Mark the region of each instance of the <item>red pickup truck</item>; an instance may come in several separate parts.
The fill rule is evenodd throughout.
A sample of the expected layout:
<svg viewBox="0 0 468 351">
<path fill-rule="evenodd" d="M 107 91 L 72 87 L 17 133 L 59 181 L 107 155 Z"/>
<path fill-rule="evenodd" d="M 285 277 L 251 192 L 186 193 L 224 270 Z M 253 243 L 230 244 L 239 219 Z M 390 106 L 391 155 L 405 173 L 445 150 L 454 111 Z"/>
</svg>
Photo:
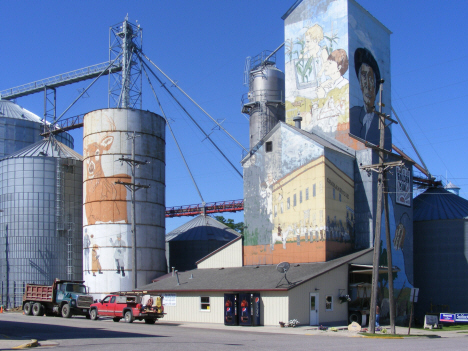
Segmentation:
<svg viewBox="0 0 468 351">
<path fill-rule="evenodd" d="M 126 323 L 131 323 L 135 320 L 144 320 L 146 324 L 154 324 L 159 318 L 163 318 L 164 316 L 163 296 L 149 296 L 151 295 L 137 296 L 107 295 L 103 300 L 90 306 L 90 316 L 91 320 L 96 320 L 100 317 L 112 317 L 114 322 L 119 322 L 123 317 Z"/>
</svg>

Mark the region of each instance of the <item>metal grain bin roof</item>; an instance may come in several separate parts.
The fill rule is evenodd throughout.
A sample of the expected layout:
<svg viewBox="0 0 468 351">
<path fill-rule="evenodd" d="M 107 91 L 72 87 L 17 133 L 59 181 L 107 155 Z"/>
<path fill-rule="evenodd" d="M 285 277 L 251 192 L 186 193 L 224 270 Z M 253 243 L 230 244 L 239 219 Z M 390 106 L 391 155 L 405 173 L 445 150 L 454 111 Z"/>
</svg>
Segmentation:
<svg viewBox="0 0 468 351">
<path fill-rule="evenodd" d="M 42 123 L 42 119 L 38 116 L 31 112 L 12 102 L 7 100 L 0 99 L 0 117 L 14 118 L 23 120 L 27 120 L 35 122 Z"/>
<path fill-rule="evenodd" d="M 44 139 L 32 145 L 22 149 L 4 158 L 5 159 L 19 158 L 26 157 L 47 157 L 62 158 L 73 159 L 83 161 L 83 157 L 78 153 L 55 139 L 54 136 L 50 138 Z"/>
<path fill-rule="evenodd" d="M 448 219 L 460 219 L 468 217 L 468 200 L 454 194 L 442 188 L 429 188 L 424 192 L 416 197 L 413 202 L 414 205 L 413 214 L 414 221 L 445 220 Z"/>
<path fill-rule="evenodd" d="M 207 240 L 230 241 L 238 237 L 240 234 L 209 216 L 199 215 L 190 221 L 172 231 L 166 235 L 166 242 L 171 241 L 200 241 Z"/>
</svg>

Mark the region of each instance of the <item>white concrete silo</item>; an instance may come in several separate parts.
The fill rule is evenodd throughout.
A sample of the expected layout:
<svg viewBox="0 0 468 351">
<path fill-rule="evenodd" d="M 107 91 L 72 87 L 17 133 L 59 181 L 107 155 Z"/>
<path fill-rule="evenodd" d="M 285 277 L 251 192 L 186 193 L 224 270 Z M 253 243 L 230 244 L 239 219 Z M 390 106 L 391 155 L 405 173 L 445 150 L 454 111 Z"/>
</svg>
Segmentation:
<svg viewBox="0 0 468 351">
<path fill-rule="evenodd" d="M 131 158 L 132 152 L 132 140 L 128 137 L 134 132 L 138 136 L 135 140 L 135 160 L 150 162 L 136 169 L 135 183 L 150 185 L 149 189 L 142 189 L 136 192 L 136 209 L 135 213 L 137 242 L 137 285 L 144 285 L 166 272 L 165 253 L 165 120 L 160 116 L 148 111 L 115 108 L 92 111 L 84 116 L 84 134 L 83 145 L 84 165 L 83 250 L 83 276 L 92 294 L 103 294 L 115 291 L 132 290 L 132 240 L 131 193 L 124 185 L 116 184 L 119 180 L 126 183 L 131 183 L 131 170 L 127 163 L 119 161 L 120 157 Z"/>
</svg>

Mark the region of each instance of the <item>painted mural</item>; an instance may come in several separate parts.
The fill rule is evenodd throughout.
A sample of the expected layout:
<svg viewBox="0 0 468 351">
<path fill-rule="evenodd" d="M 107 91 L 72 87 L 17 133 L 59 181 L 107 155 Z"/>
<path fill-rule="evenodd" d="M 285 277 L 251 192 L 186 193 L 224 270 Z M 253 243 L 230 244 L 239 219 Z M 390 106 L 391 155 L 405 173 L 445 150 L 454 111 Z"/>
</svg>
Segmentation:
<svg viewBox="0 0 468 351">
<path fill-rule="evenodd" d="M 244 219 L 246 227 L 244 235 L 244 265 L 267 264 L 276 264 L 283 261 L 298 263 L 303 262 L 321 262 L 341 255 L 351 250 L 354 236 L 354 183 L 349 177 L 324 156 L 324 148 L 320 145 L 283 124 L 271 137 L 273 148 L 272 152 L 266 152 L 263 146 L 244 163 L 244 202 L 245 214 Z"/>
<path fill-rule="evenodd" d="M 406 237 L 406 232 L 412 229 L 412 223 L 409 212 L 405 211 L 403 206 L 395 205 L 393 196 L 388 196 L 390 226 L 392 265 L 398 267 L 399 271 L 393 273 L 393 282 L 397 324 L 402 324 L 407 322 L 407 318 L 410 312 L 409 296 L 410 290 L 413 286 L 412 273 L 412 262 L 413 258 L 412 249 L 412 237 Z M 381 318 L 385 320 L 389 318 L 388 285 L 388 274 L 380 274 L 378 285 L 378 302 L 381 307 Z M 380 265 L 388 266 L 387 254 L 390 250 L 387 246 L 385 235 L 385 211 L 382 212 L 382 224 L 381 231 L 382 235 Z"/>
<path fill-rule="evenodd" d="M 92 292 L 98 292 L 107 291 L 111 285 L 114 290 L 120 290 L 130 283 L 129 266 L 130 239 L 127 235 L 130 231 L 127 207 L 127 189 L 116 181 L 131 182 L 131 175 L 117 171 L 121 169 L 126 169 L 115 162 L 114 156 L 111 152 L 115 139 L 119 140 L 114 120 L 105 114 L 101 122 L 102 132 L 84 138 L 84 192 L 83 267 L 83 275 Z"/>
<path fill-rule="evenodd" d="M 301 16 L 291 15 L 286 21 L 285 29 L 286 47 L 285 55 L 286 83 L 286 119 L 287 123 L 293 124 L 292 118 L 299 115 L 303 118 L 303 129 L 309 131 L 316 128 L 330 136 L 335 137 L 338 126 L 349 121 L 349 65 L 347 36 L 348 28 L 346 19 L 347 15 L 346 1 L 340 0 L 336 1 L 330 0 L 325 1 L 309 0 L 301 4 Z"/>
<path fill-rule="evenodd" d="M 355 149 L 363 149 L 364 145 L 348 134 L 353 135 L 377 145 L 379 144 L 378 115 L 374 112 L 379 109 L 379 89 L 381 79 L 385 79 L 385 93 L 382 97 L 384 108 L 382 112 L 389 114 L 391 105 L 390 92 L 390 78 L 389 31 L 354 3 L 347 0 L 304 0 L 298 6 L 285 20 L 285 39 L 286 43 L 285 58 L 286 84 L 286 122 L 293 125 L 293 117 L 300 115 L 303 119 L 303 130 L 318 130 L 334 138 Z M 391 131 L 389 127 L 385 141 L 386 148 L 391 148 Z"/>
<path fill-rule="evenodd" d="M 107 119 L 110 129 L 98 142 L 84 143 L 85 165 L 85 211 L 85 215 L 88 225 L 92 225 L 98 223 L 128 223 L 127 204 L 126 200 L 127 196 L 127 190 L 124 185 L 114 184 L 118 181 L 127 182 L 131 182 L 131 177 L 127 174 L 105 174 L 102 163 L 102 156 L 112 147 L 114 140 L 115 123 L 109 116 Z"/>
</svg>

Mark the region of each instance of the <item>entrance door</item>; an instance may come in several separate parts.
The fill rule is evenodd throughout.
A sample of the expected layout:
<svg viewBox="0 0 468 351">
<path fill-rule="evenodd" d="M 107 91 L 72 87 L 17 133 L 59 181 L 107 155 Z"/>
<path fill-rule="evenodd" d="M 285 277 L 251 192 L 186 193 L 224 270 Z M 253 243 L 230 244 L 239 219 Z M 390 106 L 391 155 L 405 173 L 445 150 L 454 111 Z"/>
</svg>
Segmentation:
<svg viewBox="0 0 468 351">
<path fill-rule="evenodd" d="M 317 293 L 310 293 L 310 310 L 309 308 L 310 314 L 310 325 L 318 325 L 318 308 L 319 294 Z"/>
</svg>

